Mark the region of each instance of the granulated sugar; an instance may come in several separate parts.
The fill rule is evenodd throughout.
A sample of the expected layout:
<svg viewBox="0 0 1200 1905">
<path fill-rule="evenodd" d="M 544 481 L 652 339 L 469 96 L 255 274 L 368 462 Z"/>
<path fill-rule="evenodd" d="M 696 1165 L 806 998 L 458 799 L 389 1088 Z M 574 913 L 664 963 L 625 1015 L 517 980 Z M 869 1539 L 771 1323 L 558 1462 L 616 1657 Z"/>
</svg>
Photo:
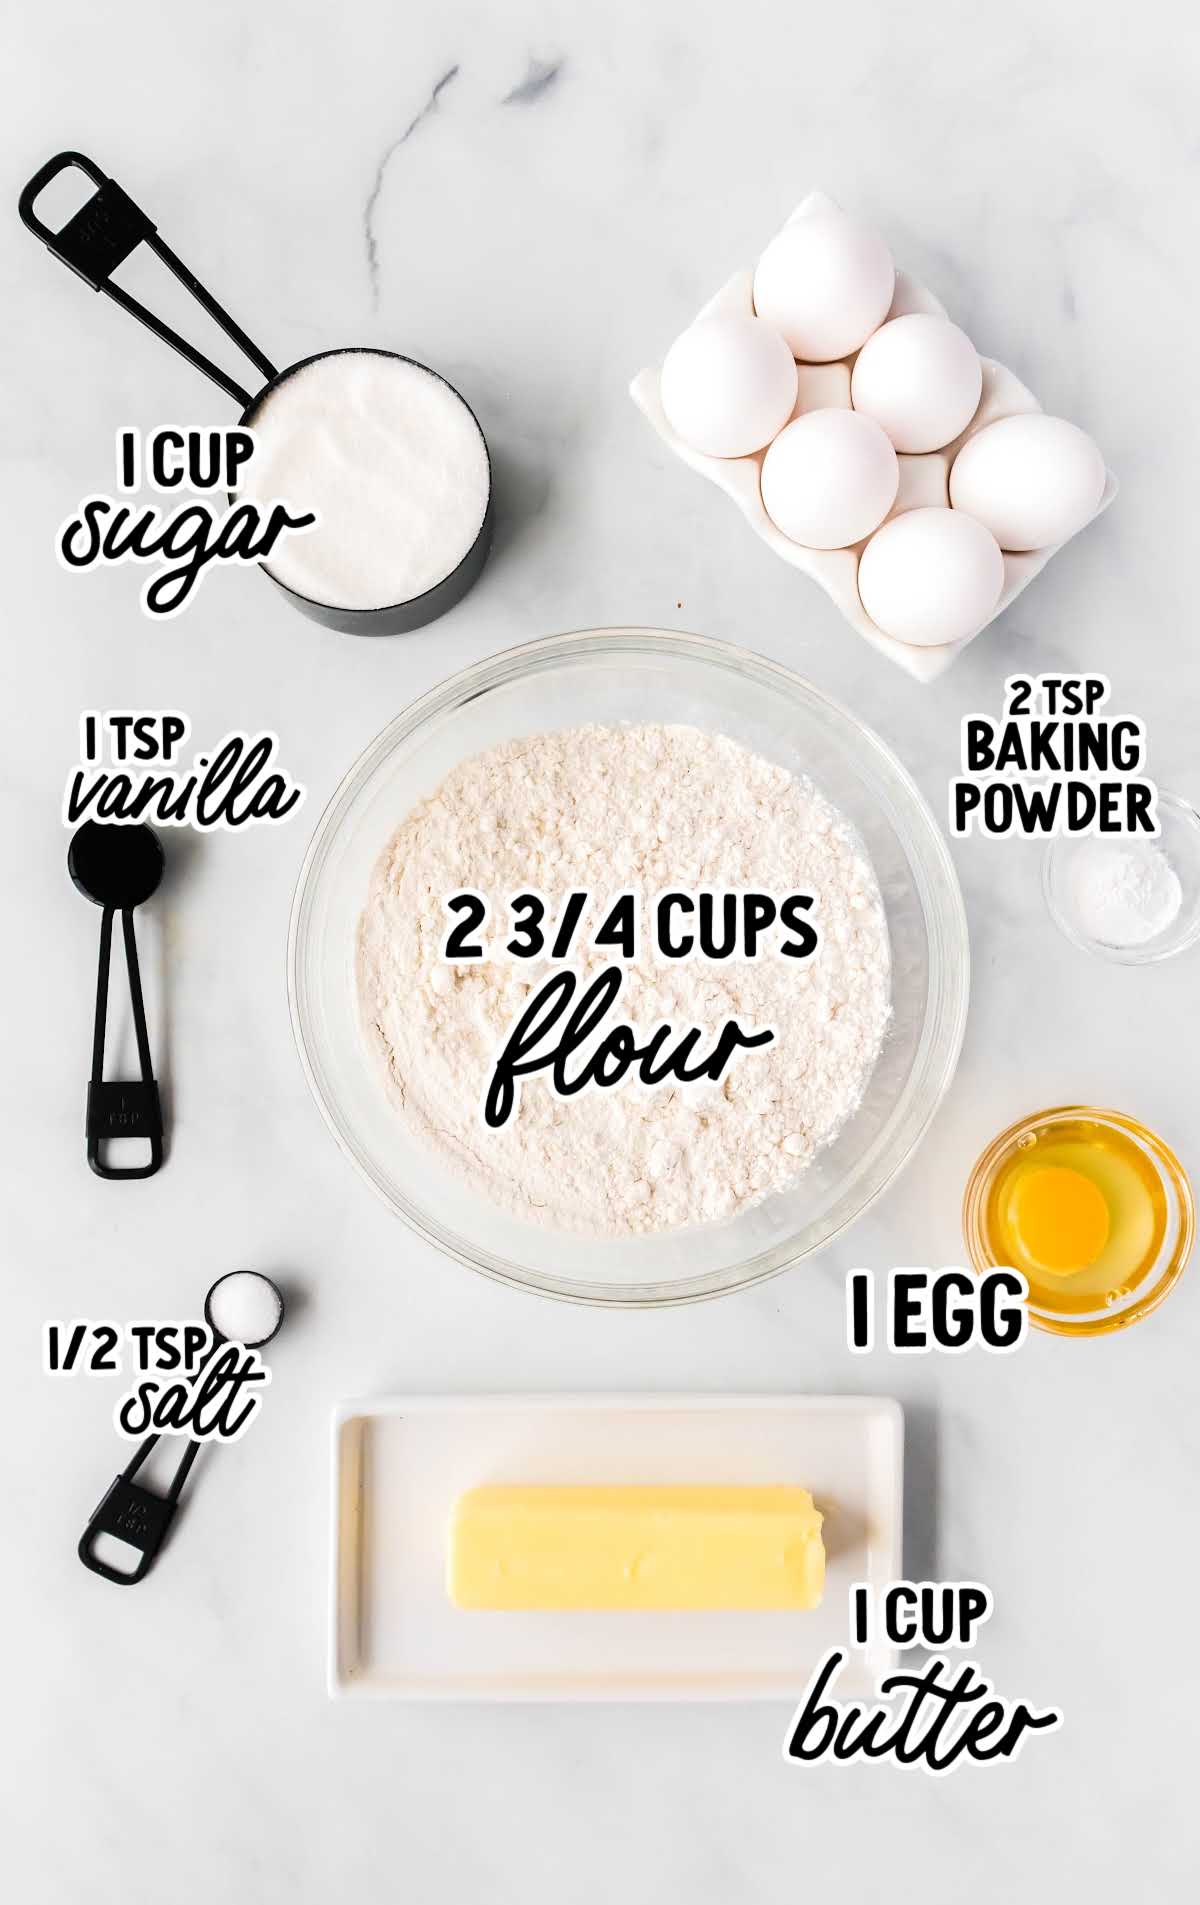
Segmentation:
<svg viewBox="0 0 1200 1905">
<path fill-rule="evenodd" d="M 380 352 L 348 351 L 322 356 L 282 380 L 252 421 L 255 449 L 239 495 L 266 503 L 277 500 L 318 514 L 317 527 L 285 538 L 270 558 L 269 571 L 277 581 L 312 600 L 345 609 L 366 610 L 410 602 L 452 574 L 473 545 L 483 523 L 490 490 L 489 456 L 480 429 L 468 406 L 450 386 L 423 366 Z"/>
<path fill-rule="evenodd" d="M 458 766 L 402 823 L 377 864 L 359 929 L 358 982 L 363 1027 L 382 1060 L 391 1099 L 406 1128 L 491 1200 L 532 1221 L 598 1236 L 652 1232 L 721 1219 L 793 1181 L 857 1108 L 881 1047 L 890 1012 L 890 959 L 885 917 L 875 875 L 856 833 L 814 786 L 729 740 L 684 726 L 581 727 L 507 743 Z M 777 1029 L 773 1045 L 738 1054 L 718 1082 L 649 1088 L 635 1082 L 561 1099 L 538 1073 L 523 1081 L 517 1113 L 496 1131 L 483 1125 L 479 1108 L 497 1053 L 526 1003 L 554 969 L 547 961 L 447 964 L 441 957 L 449 921 L 443 901 L 462 888 L 488 899 L 492 940 L 507 938 L 509 898 L 531 888 L 545 896 L 552 920 L 567 892 L 585 887 L 594 897 L 584 930 L 596 929 L 612 896 L 631 887 L 642 899 L 644 920 L 660 891 L 680 887 L 814 893 L 822 944 L 806 965 L 772 954 L 751 961 L 656 963 L 648 932 L 611 1017 L 645 1028 L 696 1023 L 713 1035 L 727 1019 Z M 586 978 L 602 971 L 607 956 L 582 946 L 569 963 Z"/>
</svg>

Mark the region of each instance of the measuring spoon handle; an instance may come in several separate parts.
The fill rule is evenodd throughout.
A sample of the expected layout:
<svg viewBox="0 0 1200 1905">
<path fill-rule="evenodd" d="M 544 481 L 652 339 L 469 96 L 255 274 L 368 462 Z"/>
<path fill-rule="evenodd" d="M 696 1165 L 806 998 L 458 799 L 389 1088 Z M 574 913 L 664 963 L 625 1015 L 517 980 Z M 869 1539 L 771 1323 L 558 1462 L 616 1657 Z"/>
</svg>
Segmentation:
<svg viewBox="0 0 1200 1905">
<path fill-rule="evenodd" d="M 244 413 L 253 397 L 201 352 L 112 280 L 112 275 L 142 242 L 154 252 L 270 383 L 278 375 L 275 367 L 158 235 L 156 226 L 115 180 L 106 176 L 90 157 L 68 150 L 49 159 L 28 182 L 19 196 L 18 207 L 23 224 L 57 257 L 96 290 L 105 294 L 238 402 Z M 59 230 L 50 229 L 37 215 L 35 203 L 51 180 L 70 169 L 81 171 L 97 189 Z"/>
<path fill-rule="evenodd" d="M 153 1072 L 139 968 L 132 909 L 121 909 L 126 965 L 140 1070 L 139 1081 L 110 1081 L 103 1077 L 114 908 L 106 905 L 102 913 L 91 1075 L 88 1090 L 86 1128 L 88 1165 L 98 1177 L 115 1180 L 147 1178 L 157 1172 L 163 1161 L 163 1124 L 159 1091 Z M 101 1148 L 110 1140 L 127 1137 L 147 1139 L 150 1149 L 149 1163 L 137 1166 L 114 1166 L 107 1163 Z"/>
<path fill-rule="evenodd" d="M 157 1431 L 146 1438 L 121 1474 L 117 1476 L 92 1514 L 76 1549 L 85 1567 L 118 1585 L 136 1585 L 149 1571 L 170 1530 L 182 1489 L 201 1446 L 195 1439 L 189 1440 L 165 1496 L 145 1488 L 133 1479 L 142 1464 L 161 1438 Z M 114 1536 L 137 1551 L 139 1558 L 133 1570 L 122 1570 L 103 1560 L 95 1551 L 98 1536 Z"/>
</svg>

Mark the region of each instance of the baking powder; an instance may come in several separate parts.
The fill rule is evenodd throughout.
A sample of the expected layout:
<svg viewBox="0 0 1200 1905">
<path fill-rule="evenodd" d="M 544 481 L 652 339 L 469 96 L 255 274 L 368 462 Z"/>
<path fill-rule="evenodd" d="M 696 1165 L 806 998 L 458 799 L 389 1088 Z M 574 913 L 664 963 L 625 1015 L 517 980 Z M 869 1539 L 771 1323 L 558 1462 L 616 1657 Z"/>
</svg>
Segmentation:
<svg viewBox="0 0 1200 1905">
<path fill-rule="evenodd" d="M 1122 948 L 1146 944 L 1168 928 L 1179 914 L 1183 899 L 1180 879 L 1162 849 L 1150 842 L 1098 837 L 1082 842 L 1068 868 L 1068 890 L 1073 917 L 1086 937 L 1102 944 Z"/>
<path fill-rule="evenodd" d="M 873 870 L 855 831 L 813 785 L 728 739 L 685 726 L 582 726 L 507 743 L 458 766 L 402 823 L 377 864 L 359 929 L 358 982 L 363 1027 L 383 1062 L 388 1091 L 404 1125 L 484 1195 L 528 1220 L 598 1236 L 652 1232 L 720 1219 L 791 1183 L 856 1110 L 879 1052 L 890 1013 L 890 958 L 884 910 Z M 766 893 L 811 892 L 822 944 L 802 966 L 771 951 L 752 961 L 658 963 L 646 931 L 612 1016 L 647 1031 L 662 1023 L 776 1028 L 772 1045 L 739 1054 L 717 1082 L 646 1087 L 634 1081 L 561 1099 L 540 1072 L 524 1079 L 515 1116 L 497 1131 L 483 1125 L 479 1108 L 497 1055 L 529 998 L 556 968 L 544 960 L 449 964 L 443 959 L 449 895 L 470 888 L 489 901 L 491 936 L 507 938 L 509 898 L 533 888 L 547 900 L 549 922 L 570 889 L 587 889 L 593 899 L 569 963 L 587 982 L 612 959 L 584 944 L 617 893 L 633 888 L 648 920 L 657 894 L 669 888 L 751 888 Z"/>
</svg>

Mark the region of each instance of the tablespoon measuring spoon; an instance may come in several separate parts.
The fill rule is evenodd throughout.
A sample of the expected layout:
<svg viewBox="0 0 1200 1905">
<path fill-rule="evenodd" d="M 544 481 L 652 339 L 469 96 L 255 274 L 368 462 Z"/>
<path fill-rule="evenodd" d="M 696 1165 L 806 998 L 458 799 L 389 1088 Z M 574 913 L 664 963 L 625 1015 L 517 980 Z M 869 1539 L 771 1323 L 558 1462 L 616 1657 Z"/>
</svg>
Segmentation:
<svg viewBox="0 0 1200 1905">
<path fill-rule="evenodd" d="M 88 1089 L 86 1125 L 87 1161 L 94 1174 L 107 1179 L 140 1179 L 156 1173 L 163 1161 L 163 1124 L 159 1092 L 152 1065 L 139 970 L 133 911 L 151 897 L 161 882 L 165 862 L 161 841 L 148 825 L 118 825 L 88 821 L 73 834 L 68 851 L 68 872 L 76 889 L 102 910 L 91 1076 Z M 120 915 L 140 1074 L 138 1081 L 106 1081 L 103 1075 L 113 920 Z M 149 1160 L 146 1164 L 117 1166 L 106 1162 L 102 1147 L 116 1138 L 142 1138 L 149 1143 Z"/>
<path fill-rule="evenodd" d="M 89 1570 L 118 1585 L 132 1585 L 145 1578 L 167 1536 L 185 1483 L 202 1443 L 190 1438 L 164 1496 L 133 1479 L 162 1436 L 157 1430 L 146 1437 L 122 1472 L 115 1479 L 90 1518 L 77 1547 L 79 1558 Z M 217 1346 L 236 1339 L 245 1348 L 259 1350 L 272 1340 L 283 1324 L 285 1305 L 282 1293 L 271 1279 L 255 1271 L 235 1271 L 218 1278 L 206 1295 L 203 1314 Z M 132 1570 L 118 1569 L 94 1551 L 99 1536 L 112 1536 L 138 1552 L 138 1562 Z M 257 1332 L 252 1340 L 227 1333 L 234 1319 L 240 1324 L 250 1321 Z"/>
</svg>

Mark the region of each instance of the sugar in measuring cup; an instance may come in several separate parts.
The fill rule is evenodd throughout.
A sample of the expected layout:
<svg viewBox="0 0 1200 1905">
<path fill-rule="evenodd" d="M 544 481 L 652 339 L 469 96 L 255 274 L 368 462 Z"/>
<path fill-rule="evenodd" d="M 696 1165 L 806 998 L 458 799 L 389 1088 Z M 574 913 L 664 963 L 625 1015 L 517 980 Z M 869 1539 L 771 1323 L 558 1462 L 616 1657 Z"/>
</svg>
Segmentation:
<svg viewBox="0 0 1200 1905">
<path fill-rule="evenodd" d="M 278 370 L 161 238 L 154 224 L 117 183 L 80 152 L 61 152 L 40 168 L 19 196 L 23 223 L 53 254 L 187 360 L 239 406 L 241 424 L 255 432 L 256 451 L 238 498 L 283 501 L 318 515 L 317 528 L 284 540 L 261 567 L 297 609 L 322 625 L 358 635 L 403 633 L 430 623 L 462 599 L 482 571 L 490 547 L 494 514 L 490 457 L 478 420 L 460 393 L 429 367 L 394 352 L 360 346 L 321 352 Z M 143 243 L 153 251 L 241 351 L 264 381 L 254 392 L 243 387 L 114 281 L 113 273 Z M 58 231 L 38 217 L 36 202 L 52 180 L 71 169 L 82 172 L 97 189 Z"/>
</svg>

